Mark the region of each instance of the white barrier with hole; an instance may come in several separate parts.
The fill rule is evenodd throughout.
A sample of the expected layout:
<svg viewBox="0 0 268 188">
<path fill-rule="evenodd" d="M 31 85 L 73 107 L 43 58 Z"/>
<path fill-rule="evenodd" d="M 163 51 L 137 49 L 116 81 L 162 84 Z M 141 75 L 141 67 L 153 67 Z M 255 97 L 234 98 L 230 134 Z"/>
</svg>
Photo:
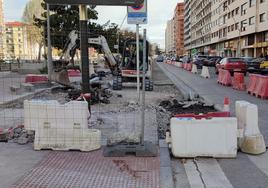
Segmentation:
<svg viewBox="0 0 268 188">
<path fill-rule="evenodd" d="M 250 154 L 261 154 L 265 152 L 266 152 L 266 147 L 263 136 L 260 131 L 259 129 L 258 122 L 258 109 L 257 105 L 249 103 L 250 102 L 244 101 L 237 101 L 236 104 L 236 115 L 238 119 L 238 122 L 239 128 L 243 130 L 243 134 L 239 139 L 239 146 L 243 152 Z"/>
<path fill-rule="evenodd" d="M 169 139 L 171 143 L 171 147 L 172 153 L 175 157 L 184 157 L 188 158 L 197 157 L 201 157 L 230 158 L 235 158 L 237 154 L 237 118 L 220 118 L 206 119 L 198 120 L 190 118 L 172 118 L 170 126 L 171 130 L 171 137 L 167 139 Z"/>
<path fill-rule="evenodd" d="M 85 101 L 72 101 L 63 105 L 54 100 L 48 101 L 35 100 L 31 101 L 24 101 L 25 129 L 28 130 L 34 130 L 35 134 L 34 149 L 38 150 L 42 149 L 65 150 L 72 150 L 89 151 L 101 148 L 101 134 L 99 130 L 92 129 L 88 129 L 88 116 L 89 118 L 88 103 Z"/>
<path fill-rule="evenodd" d="M 210 75 L 209 68 L 207 66 L 203 66 L 202 68 L 201 77 L 208 78 L 212 77 Z"/>
</svg>

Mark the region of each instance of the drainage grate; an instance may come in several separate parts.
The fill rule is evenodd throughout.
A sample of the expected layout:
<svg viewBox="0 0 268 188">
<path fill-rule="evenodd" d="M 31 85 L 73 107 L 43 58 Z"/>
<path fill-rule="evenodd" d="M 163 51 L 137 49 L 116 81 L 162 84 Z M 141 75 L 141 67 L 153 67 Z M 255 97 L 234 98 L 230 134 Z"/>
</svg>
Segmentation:
<svg viewBox="0 0 268 188">
<path fill-rule="evenodd" d="M 102 150 L 90 152 L 91 153 L 73 152 L 50 152 L 47 157 L 40 162 L 33 170 L 13 186 L 15 188 L 86 188 L 109 188 L 113 187 L 118 188 L 155 188 L 159 187 L 159 157 L 116 157 L 106 158 L 102 156 Z"/>
</svg>

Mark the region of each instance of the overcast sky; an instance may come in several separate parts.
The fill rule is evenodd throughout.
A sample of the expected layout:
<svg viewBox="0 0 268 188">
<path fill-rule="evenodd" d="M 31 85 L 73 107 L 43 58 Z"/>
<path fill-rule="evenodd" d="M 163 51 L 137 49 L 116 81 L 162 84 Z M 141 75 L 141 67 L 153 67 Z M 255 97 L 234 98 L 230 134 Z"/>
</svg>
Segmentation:
<svg viewBox="0 0 268 188">
<path fill-rule="evenodd" d="M 145 26 L 148 30 L 148 36 L 150 41 L 160 44 L 161 48 L 164 48 L 165 30 L 167 20 L 172 18 L 176 4 L 176 3 L 184 1 L 182 0 L 148 0 L 148 24 L 141 27 L 144 28 Z M 126 7 L 97 7 L 97 11 L 99 12 L 99 18 L 98 22 L 101 24 L 106 23 L 109 19 L 113 23 L 121 24 L 127 12 Z M 28 0 L 4 0 L 4 7 L 5 21 L 11 21 L 20 20 L 21 18 L 24 7 Z M 135 26 L 131 25 L 128 25 L 126 20 L 122 28 L 128 28 L 135 31 Z"/>
</svg>

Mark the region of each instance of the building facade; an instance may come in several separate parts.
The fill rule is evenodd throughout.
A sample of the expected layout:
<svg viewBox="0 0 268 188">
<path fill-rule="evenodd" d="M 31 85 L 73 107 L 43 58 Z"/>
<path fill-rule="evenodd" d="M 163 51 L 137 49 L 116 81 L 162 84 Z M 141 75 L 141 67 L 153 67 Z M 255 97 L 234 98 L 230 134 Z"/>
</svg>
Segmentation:
<svg viewBox="0 0 268 188">
<path fill-rule="evenodd" d="M 194 53 L 198 52 L 206 54 L 228 56 L 239 56 L 258 57 L 262 55 L 266 55 L 268 51 L 268 0 L 192 0 L 186 0 L 185 11 L 185 25 L 184 29 L 185 37 L 185 46 L 189 53 Z"/>
<path fill-rule="evenodd" d="M 4 20 L 4 9 L 3 0 L 0 0 L 0 59 L 4 59 L 4 34 L 5 29 L 4 25 L 5 27 Z"/>
<path fill-rule="evenodd" d="M 174 24 L 175 40 L 176 54 L 177 56 L 181 56 L 184 55 L 185 52 L 184 47 L 184 3 L 178 3 L 175 9 L 174 16 Z"/>
<path fill-rule="evenodd" d="M 41 46 L 37 43 L 35 39 L 38 36 L 35 32 L 36 30 L 33 29 L 33 26 L 20 22 L 6 22 L 5 24 L 4 41 L 4 58 L 9 60 L 12 59 L 37 60 L 38 58 Z"/>
<path fill-rule="evenodd" d="M 173 18 L 167 22 L 167 24 L 165 32 L 165 44 L 166 54 L 170 54 L 174 55 L 176 52 L 175 35 L 174 20 Z"/>
</svg>

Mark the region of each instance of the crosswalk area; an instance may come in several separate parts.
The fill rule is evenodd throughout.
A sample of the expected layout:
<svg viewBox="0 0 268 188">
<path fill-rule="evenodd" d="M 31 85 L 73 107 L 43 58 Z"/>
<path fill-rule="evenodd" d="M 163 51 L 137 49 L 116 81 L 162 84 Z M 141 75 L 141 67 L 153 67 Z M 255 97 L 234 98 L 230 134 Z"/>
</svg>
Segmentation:
<svg viewBox="0 0 268 188">
<path fill-rule="evenodd" d="M 259 156 L 255 156 L 239 153 L 237 159 L 222 159 L 206 158 L 184 159 L 177 159 L 173 158 L 172 161 L 173 175 L 175 188 L 241 188 L 268 188 L 268 153 Z"/>
</svg>

